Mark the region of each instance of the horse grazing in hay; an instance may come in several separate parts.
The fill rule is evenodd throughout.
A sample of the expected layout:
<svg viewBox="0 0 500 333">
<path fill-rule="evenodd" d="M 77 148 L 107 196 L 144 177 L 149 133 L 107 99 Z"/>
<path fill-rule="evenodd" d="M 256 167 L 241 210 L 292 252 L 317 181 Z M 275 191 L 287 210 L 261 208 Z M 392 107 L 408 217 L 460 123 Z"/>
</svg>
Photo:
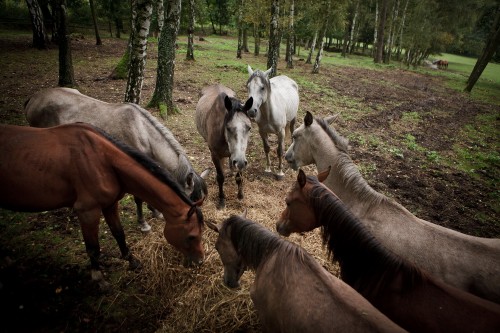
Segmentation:
<svg viewBox="0 0 500 333">
<path fill-rule="evenodd" d="M 194 170 L 183 148 L 168 129 L 146 110 L 134 103 L 107 103 L 82 94 L 78 90 L 67 88 L 49 88 L 34 94 L 25 104 L 25 115 L 30 125 L 36 127 L 50 127 L 58 125 L 79 122 L 89 123 L 102 129 L 114 137 L 135 148 L 157 161 L 161 166 L 170 172 L 193 201 L 197 201 L 207 196 L 207 187 L 203 178 L 209 173 L 207 169 L 200 175 Z M 142 231 L 147 233 L 151 228 L 148 223 L 144 220 L 141 199 L 135 196 L 138 222 Z M 155 217 L 162 217 L 157 211 L 152 209 Z"/>
<path fill-rule="evenodd" d="M 217 226 L 207 221 L 207 226 L 219 233 L 215 246 L 224 265 L 224 283 L 230 287 L 239 287 L 239 279 L 248 266 L 256 272 L 254 282 L 250 290 L 250 295 L 255 306 L 261 323 L 266 332 L 383 332 L 400 332 L 404 331 L 376 309 L 352 288 L 328 272 L 310 255 L 303 249 L 294 243 L 288 242 L 259 224 L 240 216 L 232 216 Z"/>
<path fill-rule="evenodd" d="M 262 139 L 266 158 L 266 172 L 271 172 L 271 165 L 269 156 L 270 148 L 268 141 L 268 134 L 276 134 L 278 138 L 277 154 L 279 163 L 276 175 L 277 179 L 282 179 L 284 175 L 282 168 L 282 158 L 285 144 L 286 128 L 293 134 L 299 103 L 298 86 L 296 82 L 288 77 L 283 75 L 277 76 L 270 79 L 268 77 L 272 70 L 271 68 L 264 72 L 257 70 L 253 71 L 251 67 L 248 65 L 249 78 L 247 82 L 247 88 L 249 96 L 254 100 L 253 106 L 248 113 L 251 118 L 253 118 L 258 125 L 260 135 Z"/>
<path fill-rule="evenodd" d="M 236 180 L 238 187 L 238 199 L 243 199 L 243 183 L 242 172 L 247 166 L 246 152 L 251 126 L 251 121 L 247 114 L 253 103 L 253 99 L 249 98 L 244 105 L 235 97 L 234 91 L 220 84 L 216 84 L 203 88 L 201 95 L 196 108 L 196 126 L 198 131 L 207 143 L 211 153 L 211 157 L 217 173 L 217 181 L 219 189 L 219 201 L 216 207 L 220 209 L 225 207 L 225 195 L 223 190 L 224 178 L 224 172 L 222 163 L 225 158 L 229 157 L 229 165 L 231 170 L 237 169 Z"/>
<path fill-rule="evenodd" d="M 500 239 L 490 239 L 471 236 L 419 219 L 398 203 L 371 188 L 362 176 L 348 154 L 348 141 L 328 125 L 333 121 L 334 116 L 323 119 L 314 118 L 311 114 L 307 113 L 301 126 L 294 131 L 292 144 L 284 156 L 293 169 L 314 163 L 319 171 L 333 168 L 323 183 L 339 197 L 354 214 L 386 248 L 427 271 L 444 282 L 466 291 L 500 304 Z"/>
<path fill-rule="evenodd" d="M 106 288 L 108 284 L 104 280 L 99 267 L 100 251 L 98 233 L 101 211 L 118 245 L 123 258 L 129 260 L 131 269 L 137 267 L 138 263 L 129 250 L 125 240 L 125 235 L 119 219 L 118 202 L 125 193 L 130 193 L 143 199 L 161 211 L 165 219 L 164 235 L 167 241 L 184 254 L 187 260 L 200 264 L 204 257 L 203 245 L 201 241 L 203 217 L 199 207 L 204 199 L 192 203 L 171 175 L 163 170 L 158 164 L 144 154 L 113 139 L 96 128 L 81 123 L 65 125 L 44 129 L 5 125 L 0 125 L 0 207 L 18 211 L 44 211 L 71 206 L 78 216 L 87 252 L 90 258 L 92 279 L 98 282 L 100 287 Z"/>
<path fill-rule="evenodd" d="M 307 231 L 321 226 L 323 242 L 327 244 L 329 255 L 340 264 L 341 278 L 356 290 L 394 322 L 410 332 L 500 332 L 500 305 L 481 298 L 441 282 L 392 252 L 387 250 L 348 209 L 337 196 L 315 177 L 307 176 L 300 170 L 295 184 L 286 197 L 286 206 L 276 227 L 280 233 L 287 235 L 292 231 Z M 329 170 L 317 176 L 325 179 Z"/>
</svg>

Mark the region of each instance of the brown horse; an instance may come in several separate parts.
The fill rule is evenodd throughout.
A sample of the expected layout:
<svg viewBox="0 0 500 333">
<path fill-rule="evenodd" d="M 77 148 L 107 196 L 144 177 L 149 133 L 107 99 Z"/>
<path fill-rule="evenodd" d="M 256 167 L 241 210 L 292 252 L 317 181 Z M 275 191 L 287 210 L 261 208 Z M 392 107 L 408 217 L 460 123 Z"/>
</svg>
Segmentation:
<svg viewBox="0 0 500 333">
<path fill-rule="evenodd" d="M 285 236 L 293 232 L 302 232 L 311 230 L 317 227 L 322 227 L 322 237 L 333 260 L 338 261 L 341 272 L 341 278 L 397 324 L 411 332 L 500 332 L 500 309 L 499 305 L 445 284 L 385 248 L 347 208 L 337 196 L 314 177 L 305 175 L 303 171 L 299 170 L 297 181 L 286 197 L 286 208 L 277 224 L 278 231 Z M 329 170 L 317 176 L 323 180 L 328 174 Z"/>
<path fill-rule="evenodd" d="M 313 333 L 330 332 L 398 332 L 404 331 L 376 309 L 365 299 L 349 286 L 329 273 L 310 255 L 303 249 L 294 243 L 288 242 L 259 224 L 240 216 L 232 216 L 218 225 L 207 222 L 208 226 L 219 233 L 215 246 L 224 265 L 224 283 L 230 287 L 237 287 L 241 276 L 247 267 L 256 271 L 254 282 L 250 290 L 250 294 L 265 332 L 309 332 Z"/>
<path fill-rule="evenodd" d="M 314 163 L 319 171 L 333 168 L 323 183 L 340 198 L 348 208 L 373 234 L 386 248 L 425 270 L 446 283 L 500 304 L 500 239 L 476 237 L 458 232 L 418 218 L 396 201 L 374 190 L 363 177 L 348 154 L 348 141 L 329 125 L 336 118 L 333 116 L 322 119 L 313 117 L 311 113 L 307 112 L 302 125 L 294 131 L 292 144 L 285 155 L 287 161 L 296 171 L 299 167 Z"/>
<path fill-rule="evenodd" d="M 114 140 L 99 130 L 88 125 L 80 123 L 43 129 L 5 125 L 0 125 L 0 207 L 18 211 L 43 211 L 66 207 L 72 207 L 78 216 L 91 266 L 91 277 L 104 289 L 107 285 L 99 268 L 100 249 L 98 239 L 98 230 L 101 211 L 118 244 L 123 258 L 129 260 L 131 269 L 137 267 L 139 263 L 130 252 L 125 240 L 125 235 L 118 215 L 118 202 L 125 193 L 130 193 L 143 199 L 161 211 L 165 219 L 164 235 L 168 242 L 185 255 L 187 260 L 200 264 L 205 256 L 201 242 L 203 217 L 199 208 L 201 201 L 194 203 L 189 199 L 171 175 L 167 173 L 155 162 L 144 154 Z"/>
<path fill-rule="evenodd" d="M 231 170 L 237 169 L 236 182 L 238 186 L 238 199 L 243 199 L 243 183 L 242 172 L 247 167 L 246 150 L 251 128 L 251 122 L 247 112 L 252 106 L 253 102 L 252 96 L 247 100 L 244 105 L 235 97 L 234 91 L 220 84 L 216 84 L 203 88 L 201 95 L 196 108 L 196 126 L 198 131 L 207 143 L 211 153 L 212 161 L 216 169 L 219 192 L 219 201 L 216 207 L 220 209 L 225 207 L 225 195 L 223 189 L 224 179 L 223 160 L 229 156 L 229 165 Z"/>
</svg>

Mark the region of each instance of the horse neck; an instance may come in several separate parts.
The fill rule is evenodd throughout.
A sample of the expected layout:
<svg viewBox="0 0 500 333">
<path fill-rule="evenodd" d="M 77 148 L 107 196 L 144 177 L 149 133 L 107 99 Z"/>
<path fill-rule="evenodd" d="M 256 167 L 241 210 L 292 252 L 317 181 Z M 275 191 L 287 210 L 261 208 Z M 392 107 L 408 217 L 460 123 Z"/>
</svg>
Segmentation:
<svg viewBox="0 0 500 333">
<path fill-rule="evenodd" d="M 191 206 L 179 196 L 176 191 L 155 176 L 138 163 L 134 161 L 130 164 L 130 160 L 120 160 L 115 156 L 111 156 L 114 168 L 120 179 L 124 192 L 129 193 L 140 198 L 149 203 L 162 212 L 166 218 L 183 215 Z"/>
<path fill-rule="evenodd" d="M 377 241 L 363 224 L 345 207 L 340 200 L 318 183 L 310 195 L 310 199 L 322 227 L 322 233 L 323 241 L 327 244 L 329 252 L 339 263 L 343 279 L 357 290 L 363 289 L 365 293 L 369 294 L 389 284 L 398 277 L 403 279 L 403 283 L 412 283 L 420 275 L 419 271 L 388 251 Z M 404 275 L 396 275 L 400 273 Z"/>
</svg>

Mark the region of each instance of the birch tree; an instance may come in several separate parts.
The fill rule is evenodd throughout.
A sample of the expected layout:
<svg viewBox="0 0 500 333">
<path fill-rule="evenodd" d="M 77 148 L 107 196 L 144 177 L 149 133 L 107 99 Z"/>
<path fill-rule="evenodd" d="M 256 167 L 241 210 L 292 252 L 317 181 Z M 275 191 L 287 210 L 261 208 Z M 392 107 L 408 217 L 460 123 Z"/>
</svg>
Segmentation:
<svg viewBox="0 0 500 333">
<path fill-rule="evenodd" d="M 155 89 L 151 100 L 147 106 L 158 107 L 162 117 L 179 112 L 173 101 L 173 90 L 176 50 L 175 46 L 180 24 L 181 8 L 181 0 L 165 0 L 165 11 L 163 28 L 161 32 L 161 38 L 158 47 L 158 56 L 157 77 Z"/>
<path fill-rule="evenodd" d="M 323 14 L 325 15 L 323 19 L 323 23 L 319 36 L 319 45 L 317 54 L 315 62 L 313 66 L 312 73 L 314 74 L 319 73 L 319 70 L 323 52 L 325 40 L 326 32 L 328 28 L 330 16 L 330 13 L 331 5 L 329 0 L 323 2 L 324 9 Z"/>
<path fill-rule="evenodd" d="M 379 16 L 377 30 L 377 40 L 374 61 L 376 63 L 380 63 L 383 61 L 384 41 L 384 33 L 387 15 L 388 0 L 381 0 L 381 7 L 379 12 Z"/>
<path fill-rule="evenodd" d="M 286 57 L 287 59 L 287 68 L 293 68 L 294 41 L 294 14 L 295 16 L 294 9 L 295 7 L 294 0 L 289 0 L 291 1 L 290 6 L 289 19 L 288 32 L 287 53 Z"/>
<path fill-rule="evenodd" d="M 146 63 L 147 47 L 147 39 L 151 22 L 152 12 L 152 0 L 132 0 L 132 28 L 130 42 L 131 42 L 130 55 L 130 61 L 128 67 L 127 85 L 125 95 L 125 102 L 129 102 L 139 104 L 141 95 L 141 91 L 144 79 L 144 71 Z"/>
<path fill-rule="evenodd" d="M 272 68 L 269 78 L 271 78 L 277 75 L 277 67 L 279 51 L 280 44 L 279 31 L 279 9 L 280 7 L 279 0 L 272 0 L 271 7 L 271 17 L 270 26 L 269 43 L 268 52 L 267 69 Z"/>
<path fill-rule="evenodd" d="M 195 0 L 189 0 L 188 3 L 189 4 L 188 8 L 189 14 L 188 13 L 189 18 L 188 31 L 188 42 L 187 49 L 186 60 L 190 60 L 193 61 L 194 59 L 194 38 L 195 16 Z"/>
</svg>

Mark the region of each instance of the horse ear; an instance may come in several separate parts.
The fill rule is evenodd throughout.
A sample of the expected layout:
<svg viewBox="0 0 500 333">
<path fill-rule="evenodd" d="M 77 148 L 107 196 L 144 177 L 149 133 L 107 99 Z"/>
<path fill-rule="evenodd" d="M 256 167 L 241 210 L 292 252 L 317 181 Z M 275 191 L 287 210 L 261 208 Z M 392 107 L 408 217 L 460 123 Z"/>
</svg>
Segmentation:
<svg viewBox="0 0 500 333">
<path fill-rule="evenodd" d="M 241 217 L 246 219 L 247 214 L 248 210 L 246 207 L 242 214 L 238 215 Z"/>
<path fill-rule="evenodd" d="M 250 66 L 251 65 L 247 64 L 247 68 L 249 76 L 251 76 L 254 72 Z"/>
<path fill-rule="evenodd" d="M 325 117 L 324 119 L 329 125 L 331 124 L 340 116 L 341 112 L 340 112 L 336 114 L 331 116 Z"/>
<path fill-rule="evenodd" d="M 224 99 L 225 108 L 229 111 L 233 110 L 232 109 L 232 102 L 230 98 L 226 95 Z"/>
<path fill-rule="evenodd" d="M 299 169 L 299 172 L 297 177 L 297 181 L 299 184 L 302 189 L 305 186 L 306 182 L 306 176 L 303 170 L 301 169 Z"/>
<path fill-rule="evenodd" d="M 323 171 L 319 173 L 317 177 L 320 182 L 324 182 L 324 180 L 328 177 L 329 173 L 331 170 L 331 166 L 329 166 L 328 169 Z"/>
<path fill-rule="evenodd" d="M 245 103 L 244 108 L 243 106 L 243 111 L 245 111 L 245 112 L 252 108 L 253 102 L 253 97 L 250 97 Z"/>
<path fill-rule="evenodd" d="M 215 224 L 209 221 L 205 221 L 205 224 L 211 229 L 218 233 L 219 233 L 219 229 L 218 225 Z"/>
<path fill-rule="evenodd" d="M 204 170 L 200 175 L 201 178 L 203 179 L 207 179 L 209 174 L 211 173 L 211 168 L 208 168 Z"/>
<path fill-rule="evenodd" d="M 307 111 L 305 116 L 304 118 L 304 122 L 305 126 L 309 126 L 311 125 L 313 121 L 313 117 L 311 113 L 308 111 Z"/>
<path fill-rule="evenodd" d="M 272 72 L 273 68 L 272 67 L 270 68 L 264 72 L 264 76 L 266 77 L 270 75 Z"/>
</svg>

